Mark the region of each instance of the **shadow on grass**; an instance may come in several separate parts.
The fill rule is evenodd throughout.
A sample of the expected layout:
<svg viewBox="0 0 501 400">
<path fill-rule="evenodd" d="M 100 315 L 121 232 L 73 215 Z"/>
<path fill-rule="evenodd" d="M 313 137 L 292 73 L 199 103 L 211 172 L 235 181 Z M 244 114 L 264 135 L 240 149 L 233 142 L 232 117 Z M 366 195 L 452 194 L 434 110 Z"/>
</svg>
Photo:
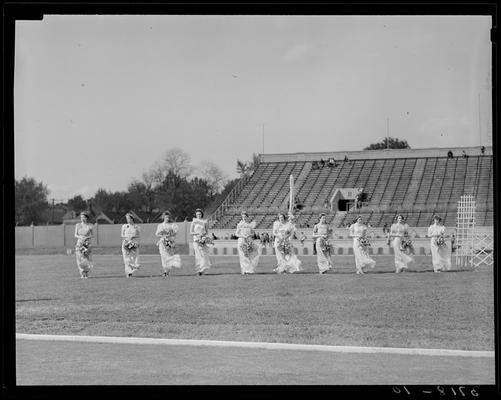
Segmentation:
<svg viewBox="0 0 501 400">
<path fill-rule="evenodd" d="M 356 271 L 329 271 L 322 274 L 316 271 L 303 271 L 292 273 L 285 273 L 279 274 L 273 271 L 267 272 L 257 272 L 250 274 L 242 274 L 236 271 L 234 272 L 210 272 L 202 274 L 202 276 L 212 277 L 223 276 L 241 276 L 245 278 L 252 276 L 267 276 L 290 275 L 295 275 L 299 276 L 304 275 L 356 275 Z M 147 275 L 133 275 L 130 279 L 161 278 L 166 279 L 178 277 L 198 277 L 198 273 L 188 273 L 182 274 L 176 273 L 172 273 L 167 277 L 163 277 L 163 274 Z M 89 279 L 99 279 L 122 278 L 127 279 L 125 275 L 119 274 L 121 275 L 105 275 L 89 276 Z M 401 274 L 412 274 L 435 273 L 431 268 L 426 270 L 406 270 L 399 273 Z M 394 270 L 387 270 L 383 271 L 379 270 L 366 270 L 364 275 L 378 274 L 396 274 Z M 442 274 L 453 273 L 471 272 L 476 270 L 468 270 L 465 269 L 459 270 L 441 271 Z M 19 301 L 57 300 L 55 299 L 29 299 L 27 300 L 16 300 Z"/>
</svg>

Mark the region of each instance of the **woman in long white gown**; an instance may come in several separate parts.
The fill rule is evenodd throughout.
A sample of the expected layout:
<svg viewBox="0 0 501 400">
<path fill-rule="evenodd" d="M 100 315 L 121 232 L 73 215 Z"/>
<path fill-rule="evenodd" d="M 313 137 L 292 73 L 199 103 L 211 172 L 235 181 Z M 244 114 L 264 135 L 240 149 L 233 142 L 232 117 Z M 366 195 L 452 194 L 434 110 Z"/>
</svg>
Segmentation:
<svg viewBox="0 0 501 400">
<path fill-rule="evenodd" d="M 317 241 L 315 243 L 317 251 L 317 264 L 319 269 L 319 273 L 322 274 L 329 270 L 333 267 L 332 258 L 331 259 L 332 254 L 329 252 L 324 252 L 322 249 L 322 244 L 328 243 L 329 237 L 331 235 L 331 231 L 328 224 L 326 222 L 326 217 L 324 213 L 320 214 L 319 223 L 316 224 L 313 229 L 313 233 L 312 237 Z"/>
<path fill-rule="evenodd" d="M 89 215 L 86 211 L 80 213 L 81 222 L 76 224 L 74 236 L 77 240 L 75 248 L 76 262 L 82 279 L 87 279 L 90 271 L 93 267 L 93 265 L 91 253 L 90 240 L 93 236 L 93 224 L 88 223 Z"/>
<path fill-rule="evenodd" d="M 274 247 L 276 254 L 278 266 L 274 270 L 275 272 L 280 273 L 286 272 L 291 273 L 297 272 L 302 270 L 300 261 L 295 253 L 291 240 L 296 229 L 293 222 L 294 216 L 290 214 L 287 222 L 285 222 L 285 216 L 282 212 L 279 216 L 279 221 L 275 221 L 273 228 L 273 233 L 275 237 Z"/>
<path fill-rule="evenodd" d="M 137 226 L 131 213 L 126 213 L 126 219 L 127 223 L 122 225 L 121 232 L 121 237 L 123 238 L 122 245 L 122 251 L 125 270 L 126 277 L 130 278 L 134 272 L 138 270 L 140 266 L 139 261 L 139 245 L 140 229 L 138 225 Z"/>
<path fill-rule="evenodd" d="M 203 219 L 203 211 L 200 209 L 196 209 L 195 216 L 192 221 L 190 227 L 190 234 L 193 238 L 193 244 L 195 256 L 195 267 L 197 275 L 201 275 L 212 266 L 210 261 L 208 245 L 205 241 L 208 237 L 208 221 Z"/>
<path fill-rule="evenodd" d="M 179 254 L 175 254 L 175 238 L 178 231 L 178 225 L 171 222 L 171 216 L 170 212 L 166 211 L 163 214 L 163 222 L 157 225 L 156 236 L 160 238 L 157 243 L 159 249 L 164 277 L 168 276 L 172 268 L 181 268 L 181 260 Z"/>
<path fill-rule="evenodd" d="M 408 236 L 408 225 L 404 221 L 402 215 L 397 215 L 397 219 L 396 223 L 392 224 L 390 230 L 388 237 L 391 242 L 394 253 L 394 259 L 396 271 L 394 272 L 399 273 L 408 268 L 408 263 L 415 261 L 411 257 L 403 252 L 401 248 L 402 244 L 402 240 L 406 234 Z"/>
<path fill-rule="evenodd" d="M 241 215 L 242 219 L 237 225 L 235 234 L 238 238 L 238 250 L 241 272 L 242 275 L 254 273 L 259 261 L 260 254 L 258 244 L 254 241 L 255 227 L 256 226 L 255 222 L 249 222 L 248 219 L 249 218 L 248 213 L 244 211 Z"/>
<path fill-rule="evenodd" d="M 442 224 L 442 218 L 436 214 L 433 218 L 433 223 L 428 229 L 427 235 L 431 238 L 430 241 L 430 246 L 432 257 L 432 261 L 434 272 L 438 273 L 444 270 L 451 270 L 451 250 L 443 239 L 443 245 L 439 247 L 439 242 L 441 241 L 441 237 L 445 239 L 446 228 Z"/>
<path fill-rule="evenodd" d="M 369 256 L 366 249 L 362 245 L 360 241 L 361 239 L 366 237 L 367 231 L 367 226 L 362 223 L 362 218 L 363 217 L 359 216 L 354 224 L 351 225 L 349 229 L 351 238 L 353 236 L 353 249 L 355 258 L 356 270 L 356 274 L 363 274 L 365 273 L 363 269 L 366 266 L 375 267 L 376 262 L 371 258 Z"/>
</svg>

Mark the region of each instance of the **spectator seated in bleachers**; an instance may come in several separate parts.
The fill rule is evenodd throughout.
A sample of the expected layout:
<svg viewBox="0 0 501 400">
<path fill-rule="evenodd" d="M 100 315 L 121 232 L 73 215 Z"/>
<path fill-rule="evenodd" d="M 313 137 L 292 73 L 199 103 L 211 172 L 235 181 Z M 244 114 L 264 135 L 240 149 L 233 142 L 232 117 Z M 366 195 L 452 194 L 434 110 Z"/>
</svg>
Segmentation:
<svg viewBox="0 0 501 400">
<path fill-rule="evenodd" d="M 468 156 L 464 150 L 462 152 L 462 157 L 464 158 L 468 158 Z"/>
<path fill-rule="evenodd" d="M 448 159 L 449 158 L 453 158 L 453 153 L 450 149 L 447 154 Z"/>
<path fill-rule="evenodd" d="M 322 168 L 325 166 L 325 161 L 322 159 L 321 158 L 319 164 L 321 169 Z"/>
<path fill-rule="evenodd" d="M 481 151 L 481 155 L 485 155 L 485 146 L 481 146 L 480 151 Z"/>
<path fill-rule="evenodd" d="M 336 166 L 336 163 L 334 158 L 329 158 L 328 162 L 328 166 L 331 168 Z"/>
<path fill-rule="evenodd" d="M 218 238 L 212 231 L 212 238 L 213 240 L 217 240 Z"/>
<path fill-rule="evenodd" d="M 313 161 L 312 164 L 312 170 L 316 170 L 320 168 L 319 165 L 317 161 Z"/>
<path fill-rule="evenodd" d="M 345 154 L 344 161 L 345 162 L 349 162 L 348 156 L 346 155 Z"/>
</svg>

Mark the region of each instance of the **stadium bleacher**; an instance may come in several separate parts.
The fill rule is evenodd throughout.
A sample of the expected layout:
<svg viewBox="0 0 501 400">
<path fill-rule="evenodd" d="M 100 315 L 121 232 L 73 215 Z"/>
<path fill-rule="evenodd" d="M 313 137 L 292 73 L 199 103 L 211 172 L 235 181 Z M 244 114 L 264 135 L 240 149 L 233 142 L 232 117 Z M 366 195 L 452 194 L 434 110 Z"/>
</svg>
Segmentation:
<svg viewBox="0 0 501 400">
<path fill-rule="evenodd" d="M 298 217 L 296 224 L 303 228 L 312 227 L 317 221 L 319 212 L 326 212 L 328 222 L 337 228 L 352 222 L 356 215 L 361 214 L 365 222 L 375 227 L 393 223 L 396 212 L 402 214 L 410 226 L 421 227 L 429 225 L 435 212 L 443 216 L 445 225 L 454 226 L 456 221 L 457 203 L 461 195 L 468 194 L 474 195 L 476 200 L 476 225 L 481 226 L 493 226 L 493 168 L 492 147 L 482 156 L 479 147 L 453 148 L 454 154 L 461 154 L 464 149 L 468 157 L 447 157 L 447 149 L 386 150 L 334 153 L 308 153 L 261 155 L 261 162 L 253 174 L 228 197 L 224 204 L 210 219 L 211 229 L 233 229 L 240 219 L 240 212 L 245 209 L 250 213 L 260 229 L 270 229 L 277 213 L 288 209 L 289 191 L 289 175 L 295 176 L 295 196 L 304 207 L 296 213 Z M 330 200 L 336 189 L 361 189 L 368 196 L 361 208 L 342 211 L 331 207 Z M 335 166 L 314 167 L 318 160 L 332 157 L 336 160 Z M 350 161 L 342 161 L 346 154 Z"/>
</svg>

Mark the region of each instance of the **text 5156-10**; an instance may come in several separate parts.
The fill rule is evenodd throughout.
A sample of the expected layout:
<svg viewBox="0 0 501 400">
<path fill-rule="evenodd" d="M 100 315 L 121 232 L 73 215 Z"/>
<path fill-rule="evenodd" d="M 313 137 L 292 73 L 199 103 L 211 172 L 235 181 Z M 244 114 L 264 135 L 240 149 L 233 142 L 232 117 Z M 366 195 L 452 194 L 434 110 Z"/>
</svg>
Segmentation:
<svg viewBox="0 0 501 400">
<path fill-rule="evenodd" d="M 392 389 L 393 393 L 398 394 L 406 395 L 417 394 L 430 395 L 431 398 L 435 393 L 435 395 L 452 397 L 456 396 L 461 397 L 478 397 L 479 393 L 476 386 L 471 387 L 463 386 L 436 386 L 424 389 L 410 388 L 403 386 L 393 386 Z"/>
</svg>

